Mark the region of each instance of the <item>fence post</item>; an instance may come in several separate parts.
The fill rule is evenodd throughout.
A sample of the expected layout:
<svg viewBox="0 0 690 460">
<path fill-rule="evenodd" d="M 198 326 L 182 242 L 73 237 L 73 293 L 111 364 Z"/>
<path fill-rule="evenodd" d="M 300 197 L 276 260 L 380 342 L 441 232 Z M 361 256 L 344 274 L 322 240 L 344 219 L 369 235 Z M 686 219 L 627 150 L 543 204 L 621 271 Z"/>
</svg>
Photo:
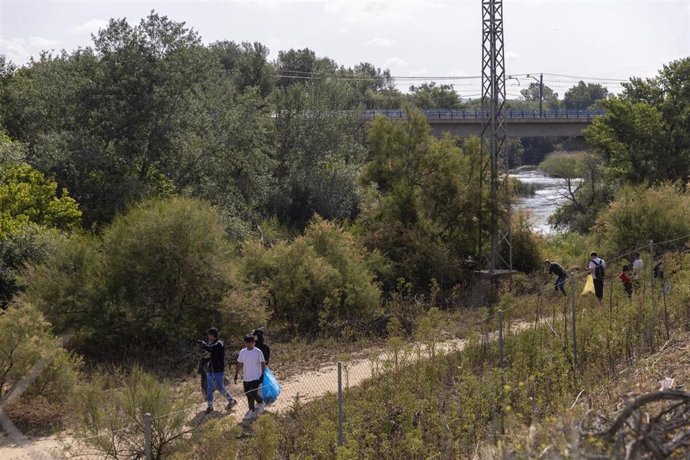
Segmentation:
<svg viewBox="0 0 690 460">
<path fill-rule="evenodd" d="M 502 310 L 498 310 L 499 330 L 499 335 L 498 339 L 499 343 L 499 366 L 502 370 L 504 367 L 504 337 L 503 333 L 504 313 Z"/>
<path fill-rule="evenodd" d="M 575 369 L 577 366 L 577 347 L 576 324 L 576 308 L 575 285 L 575 276 L 572 271 L 570 275 L 572 280 L 571 287 L 571 295 L 572 317 L 572 324 L 573 346 L 573 362 Z"/>
<path fill-rule="evenodd" d="M 145 446 L 145 460 L 152 460 L 152 418 L 150 413 L 144 413 L 144 424 Z"/>
<path fill-rule="evenodd" d="M 654 241 L 650 240 L 650 272 L 649 270 L 650 276 L 650 292 L 652 301 L 652 305 L 654 305 L 654 268 L 655 264 Z"/>
<path fill-rule="evenodd" d="M 338 361 L 337 366 L 338 390 L 338 446 L 343 446 L 343 405 L 342 382 L 342 363 Z"/>
</svg>

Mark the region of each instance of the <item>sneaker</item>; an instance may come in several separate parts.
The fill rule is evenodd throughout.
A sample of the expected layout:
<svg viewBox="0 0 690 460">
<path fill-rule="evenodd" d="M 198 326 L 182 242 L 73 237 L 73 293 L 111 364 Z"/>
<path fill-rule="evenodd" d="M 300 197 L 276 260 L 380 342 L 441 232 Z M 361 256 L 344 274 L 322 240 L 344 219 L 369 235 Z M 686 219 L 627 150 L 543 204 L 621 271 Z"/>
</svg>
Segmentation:
<svg viewBox="0 0 690 460">
<path fill-rule="evenodd" d="M 248 410 L 244 417 L 244 420 L 251 420 L 255 418 L 256 416 L 256 412 L 257 411 L 249 409 L 251 410 Z"/>
<path fill-rule="evenodd" d="M 208 406 L 205 412 L 207 414 L 211 413 L 212 411 L 213 413 L 213 406 Z"/>
<path fill-rule="evenodd" d="M 256 413 L 258 414 L 262 413 L 265 409 L 266 406 L 265 403 L 259 403 L 256 408 Z"/>
<path fill-rule="evenodd" d="M 233 409 L 236 404 L 237 406 L 237 401 L 234 399 L 230 400 L 229 400 L 227 405 L 225 409 L 229 411 Z"/>
</svg>

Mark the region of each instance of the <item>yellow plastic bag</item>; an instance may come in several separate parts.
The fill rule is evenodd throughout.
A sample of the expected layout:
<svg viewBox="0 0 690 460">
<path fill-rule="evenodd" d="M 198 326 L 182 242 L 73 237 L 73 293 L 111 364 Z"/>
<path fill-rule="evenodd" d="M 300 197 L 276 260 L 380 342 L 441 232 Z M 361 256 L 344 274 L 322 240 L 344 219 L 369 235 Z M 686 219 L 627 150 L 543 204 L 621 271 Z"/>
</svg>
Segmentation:
<svg viewBox="0 0 690 460">
<path fill-rule="evenodd" d="M 589 274 L 586 281 L 583 291 L 582 291 L 581 295 L 585 295 L 591 293 L 591 294 L 595 294 L 595 290 L 593 280 L 593 278 L 591 274 Z"/>
</svg>

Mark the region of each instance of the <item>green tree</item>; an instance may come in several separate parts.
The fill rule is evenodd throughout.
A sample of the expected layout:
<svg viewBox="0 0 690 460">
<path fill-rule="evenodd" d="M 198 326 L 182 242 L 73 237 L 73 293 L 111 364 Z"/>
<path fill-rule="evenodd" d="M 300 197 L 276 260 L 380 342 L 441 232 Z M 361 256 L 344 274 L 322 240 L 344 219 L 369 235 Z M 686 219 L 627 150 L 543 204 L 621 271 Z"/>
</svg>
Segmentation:
<svg viewBox="0 0 690 460">
<path fill-rule="evenodd" d="M 268 206 L 269 212 L 293 228 L 303 229 L 315 213 L 327 219 L 347 219 L 355 217 L 359 209 L 360 193 L 357 181 L 360 166 L 365 157 L 366 151 L 360 140 L 361 121 L 354 90 L 347 82 L 335 80 L 320 80 L 292 86 L 276 94 L 276 114 L 277 146 L 275 176 L 276 186 L 272 192 Z"/>
<path fill-rule="evenodd" d="M 70 229 L 78 226 L 81 218 L 81 212 L 75 200 L 69 196 L 65 188 L 58 194 L 57 183 L 47 178 L 40 172 L 26 164 L 12 164 L 4 163 L 0 172 L 0 240 L 21 232 L 29 225 L 34 225 L 50 228 Z"/>
<path fill-rule="evenodd" d="M 554 92 L 553 89 L 544 84 L 542 92 L 542 105 L 544 110 L 551 110 L 558 109 L 560 105 L 560 102 L 558 98 L 558 93 Z M 540 84 L 532 81 L 527 88 L 521 90 L 520 93 L 526 102 L 535 103 L 530 105 L 538 109 L 540 98 Z"/>
<path fill-rule="evenodd" d="M 270 295 L 273 319 L 279 324 L 299 332 L 316 333 L 333 333 L 343 322 L 364 320 L 377 311 L 380 294 L 379 287 L 373 282 L 374 276 L 369 267 L 368 254 L 353 236 L 336 224 L 323 219 L 317 216 L 311 221 L 304 234 L 293 241 L 280 243 L 270 249 L 256 242 L 244 243 L 243 271 L 248 279 L 257 285 L 265 285 Z"/>
<path fill-rule="evenodd" d="M 275 87 L 275 70 L 267 59 L 270 49 L 258 42 L 243 42 L 239 44 L 231 41 L 220 41 L 210 44 L 209 48 L 219 59 L 225 72 L 239 91 L 243 92 L 249 88 L 255 88 L 263 99 L 269 96 Z"/>
<path fill-rule="evenodd" d="M 621 96 L 612 98 L 602 103 L 608 114 L 594 122 L 585 133 L 588 142 L 606 161 L 607 178 L 611 183 L 658 184 L 666 180 L 686 181 L 690 174 L 690 132 L 685 121 L 690 113 L 690 86 L 687 82 L 690 72 L 690 59 L 681 59 L 664 66 L 657 77 L 645 80 L 635 78 L 624 84 L 625 90 Z"/>
<path fill-rule="evenodd" d="M 457 109 L 461 107 L 460 97 L 452 85 L 447 85 L 443 84 L 437 86 L 435 82 L 425 83 L 418 86 L 410 86 L 410 99 L 413 105 L 420 109 Z"/>
<path fill-rule="evenodd" d="M 24 145 L 11 141 L 4 135 L 0 133 L 0 308 L 6 308 L 13 296 L 19 291 L 18 274 L 23 265 L 29 261 L 38 261 L 43 256 L 50 241 L 54 236 L 50 229 L 70 230 L 79 226 L 81 219 L 81 212 L 77 204 L 64 189 L 59 194 L 56 182 L 21 161 L 25 155 Z"/>
<path fill-rule="evenodd" d="M 606 160 L 606 169 L 609 180 L 613 182 L 632 183 L 638 184 L 644 182 L 656 183 L 668 179 L 681 179 L 687 176 L 689 162 L 687 155 L 677 155 L 667 130 L 668 126 L 658 108 L 642 103 L 637 103 L 617 98 L 612 98 L 604 103 L 607 113 L 602 117 L 595 119 L 592 125 L 585 130 L 585 136 L 589 145 Z"/>
<path fill-rule="evenodd" d="M 608 94 L 608 89 L 599 84 L 593 83 L 589 83 L 585 84 L 582 80 L 577 85 L 571 88 L 565 93 L 563 102 L 566 109 L 573 110 L 584 110 L 593 107 L 599 100 L 605 100 Z"/>
<path fill-rule="evenodd" d="M 556 212 L 549 217 L 549 222 L 556 227 L 582 233 L 590 233 L 595 226 L 597 215 L 606 205 L 611 195 L 610 188 L 603 182 L 601 173 L 602 161 L 598 155 L 584 152 L 558 152 L 550 155 L 539 165 L 540 169 L 554 177 L 562 178 L 565 183 L 565 190 L 561 196 L 567 201 L 559 207 Z"/>
<path fill-rule="evenodd" d="M 417 289 L 426 290 L 435 278 L 443 289 L 451 286 L 458 281 L 465 267 L 465 262 L 476 256 L 480 229 L 477 219 L 480 213 L 487 213 L 486 190 L 480 191 L 480 147 L 477 139 L 470 139 L 461 150 L 455 140 L 449 137 L 437 139 L 432 136 L 426 119 L 420 112 L 408 110 L 405 122 L 395 122 L 381 117 L 372 121 L 368 134 L 372 160 L 365 165 L 361 180 L 368 189 L 367 198 L 359 221 L 362 228 L 363 237 L 368 247 L 377 249 L 393 262 L 394 270 L 385 277 L 386 289 L 393 289 L 400 277 L 414 284 Z"/>
</svg>

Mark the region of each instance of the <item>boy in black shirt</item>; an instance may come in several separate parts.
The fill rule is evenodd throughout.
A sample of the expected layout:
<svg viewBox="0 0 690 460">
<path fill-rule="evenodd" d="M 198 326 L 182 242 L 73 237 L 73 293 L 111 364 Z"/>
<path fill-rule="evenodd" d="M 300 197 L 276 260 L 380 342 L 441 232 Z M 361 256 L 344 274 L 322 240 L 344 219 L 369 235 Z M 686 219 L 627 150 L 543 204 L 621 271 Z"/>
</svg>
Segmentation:
<svg viewBox="0 0 690 460">
<path fill-rule="evenodd" d="M 218 337 L 218 331 L 215 327 L 211 327 L 207 332 L 208 336 L 208 344 L 200 339 L 198 342 L 202 348 L 210 353 L 209 367 L 206 373 L 207 389 L 206 393 L 208 406 L 206 412 L 209 413 L 213 411 L 213 398 L 214 390 L 217 390 L 227 398 L 228 402 L 226 409 L 230 411 L 237 402 L 230 394 L 224 386 L 224 370 L 225 366 L 224 353 L 224 343 Z"/>
</svg>

